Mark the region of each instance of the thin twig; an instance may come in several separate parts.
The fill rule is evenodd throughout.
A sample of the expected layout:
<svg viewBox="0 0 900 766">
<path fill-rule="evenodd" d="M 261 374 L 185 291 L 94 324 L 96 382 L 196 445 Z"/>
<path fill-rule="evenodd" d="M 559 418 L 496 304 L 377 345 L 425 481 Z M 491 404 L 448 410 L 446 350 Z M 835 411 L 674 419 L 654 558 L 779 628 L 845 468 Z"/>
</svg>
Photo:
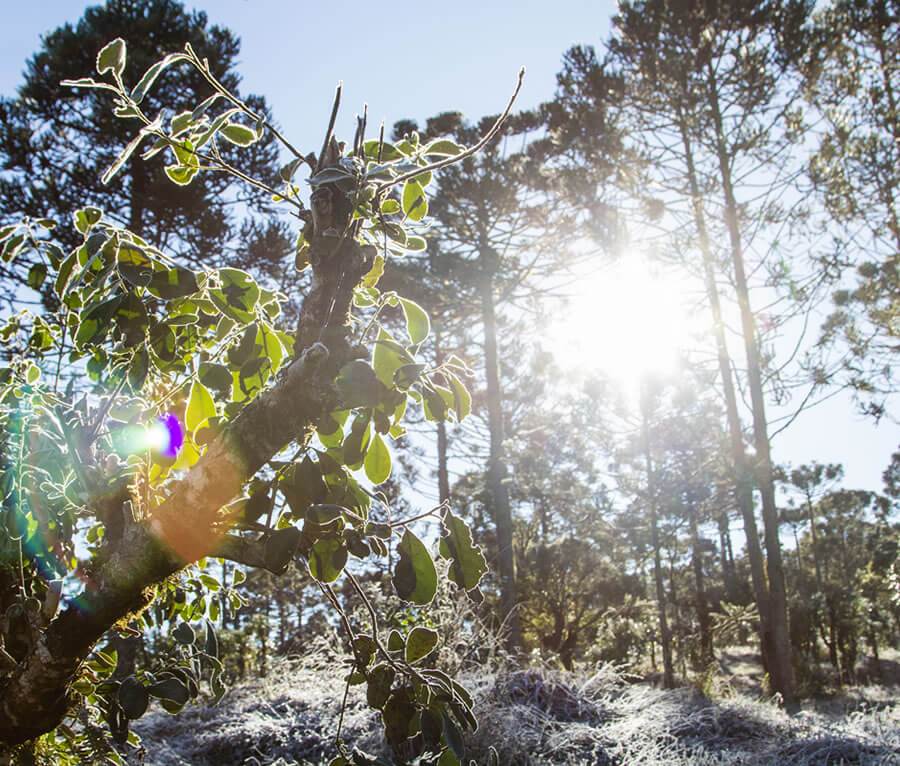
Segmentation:
<svg viewBox="0 0 900 766">
<path fill-rule="evenodd" d="M 516 86 L 504 110 L 487 133 L 475 144 L 459 154 L 418 168 L 381 183 L 376 189 L 376 198 L 387 189 L 423 174 L 443 168 L 456 163 L 478 152 L 492 140 L 499 132 L 508 117 L 521 88 L 525 73 L 524 65 L 519 72 Z"/>
<path fill-rule="evenodd" d="M 265 128 L 269 130 L 273 135 L 280 142 L 298 159 L 305 160 L 304 155 L 295 147 L 267 120 L 262 116 L 257 114 L 244 102 L 235 96 L 212 75 L 207 59 L 201 61 L 188 42 L 186 49 L 193 58 L 192 62 L 202 75 L 216 91 L 254 120 L 262 122 Z"/>
<path fill-rule="evenodd" d="M 342 89 L 342 81 L 339 81 L 335 94 L 331 113 L 328 125 L 320 153 L 315 171 L 316 172 L 322 168 L 329 144 L 332 137 L 338 111 L 340 105 Z"/>
<path fill-rule="evenodd" d="M 445 500 L 441 503 L 428 511 L 422 513 L 405 520 L 391 522 L 390 526 L 407 526 L 415 522 L 433 515 L 439 511 L 449 509 L 449 502 Z"/>
</svg>

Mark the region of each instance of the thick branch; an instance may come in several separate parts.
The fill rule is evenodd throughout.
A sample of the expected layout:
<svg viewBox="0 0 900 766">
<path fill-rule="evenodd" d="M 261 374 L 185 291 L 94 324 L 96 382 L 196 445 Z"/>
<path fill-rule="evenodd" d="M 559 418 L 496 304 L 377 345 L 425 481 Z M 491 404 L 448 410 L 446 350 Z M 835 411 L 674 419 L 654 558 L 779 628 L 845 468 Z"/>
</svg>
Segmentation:
<svg viewBox="0 0 900 766">
<path fill-rule="evenodd" d="M 258 546 L 242 543 L 215 527 L 219 512 L 260 468 L 293 441 L 308 441 L 318 419 L 338 406 L 332 381 L 351 355 L 346 326 L 352 292 L 368 265 L 357 244 L 350 239 L 315 264 L 314 286 L 304 303 L 301 325 L 309 342 L 296 344 L 302 353 L 286 368 L 274 386 L 248 405 L 209 447 L 206 453 L 181 481 L 176 482 L 166 500 L 153 511 L 148 523 L 128 527 L 122 538 L 92 570 L 82 573 L 87 585 L 76 601 L 70 601 L 45 632 L 38 636 L 33 650 L 5 681 L 0 680 L 0 743 L 16 745 L 51 730 L 62 721 L 68 708 L 67 690 L 96 641 L 118 622 L 149 606 L 155 594 L 155 585 L 185 566 L 222 548 L 252 566 L 260 565 Z"/>
</svg>

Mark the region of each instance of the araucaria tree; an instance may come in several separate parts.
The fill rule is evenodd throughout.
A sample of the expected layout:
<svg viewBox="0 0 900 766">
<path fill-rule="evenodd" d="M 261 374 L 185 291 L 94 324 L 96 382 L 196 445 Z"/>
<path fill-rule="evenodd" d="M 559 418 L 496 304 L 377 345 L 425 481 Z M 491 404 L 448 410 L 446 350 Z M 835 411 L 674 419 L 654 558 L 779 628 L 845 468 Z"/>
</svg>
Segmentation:
<svg viewBox="0 0 900 766">
<path fill-rule="evenodd" d="M 387 740 L 405 759 L 420 754 L 452 764 L 463 757 L 460 730 L 476 727 L 468 692 L 431 662 L 438 635 L 424 626 L 386 636 L 347 559 L 386 556 L 386 541 L 397 535 L 393 586 L 399 599 L 420 607 L 432 602 L 439 572 L 427 546 L 412 530 L 412 523 L 431 516 L 440 526 L 439 553 L 452 583 L 475 596 L 486 565 L 464 522 L 446 506 L 409 518 L 395 518 L 385 506 L 375 524 L 368 512 L 387 500 L 352 475 L 361 468 L 372 485 L 382 484 L 392 472 L 388 439 L 399 436 L 406 406 L 422 404 L 429 419 L 459 414 L 466 394 L 454 368 L 421 365 L 414 354 L 429 332 L 428 316 L 416 303 L 376 287 L 391 256 L 425 247 L 390 194 L 399 188 L 405 211 L 423 205 L 429 174 L 475 152 L 497 133 L 513 102 L 483 138 L 468 150 L 451 140 L 420 142 L 416 133 L 395 144 L 367 138 L 364 116 L 349 146 L 332 136 L 340 90 L 320 152 L 301 154 L 257 109 L 233 93 L 190 45 L 152 65 L 136 83 L 125 83 L 126 44 L 118 38 L 99 51 L 96 78 L 82 78 L 65 84 L 109 97 L 115 115 L 133 128 L 132 138 L 104 175 L 107 180 L 135 162 L 160 163 L 176 189 L 224 172 L 289 207 L 303 227 L 297 242 L 297 267 L 312 272 L 298 327 L 286 328 L 278 320 L 284 296 L 259 286 L 249 273 L 232 267 L 190 269 L 177 263 L 151 242 L 90 205 L 71 212 L 79 240 L 68 253 L 52 240 L 53 220 L 32 218 L 0 229 L 4 264 L 26 256 L 43 264 L 59 309 L 46 315 L 18 314 L 1 330 L 11 359 L 0 371 L 0 524 L 0 752 L 45 735 L 40 748 L 61 763 L 79 763 L 97 744 L 100 721 L 121 741 L 153 697 L 173 713 L 198 694 L 205 680 L 217 697 L 223 693 L 215 632 L 206 616 L 212 590 L 231 588 L 202 569 L 208 557 L 281 573 L 295 557 L 303 562 L 344 631 L 351 659 L 334 673 L 348 685 L 366 683 L 368 704 L 381 711 Z M 116 660 L 96 647 L 109 629 L 153 623 L 152 602 L 164 602 L 177 649 L 166 668 L 118 679 L 111 674 Z M 224 147 L 252 147 L 268 135 L 292 155 L 277 188 L 231 164 Z M 208 84 L 211 95 L 175 114 L 145 108 L 155 83 L 182 67 Z M 343 576 L 371 614 L 365 630 L 350 621 L 331 585 Z M 387 306 L 400 306 L 406 318 L 405 337 L 392 337 L 378 319 Z M 338 730 L 336 764 L 369 762 L 345 747 Z M 304 206 L 295 178 L 308 165 L 311 205 Z M 459 383 L 454 392 L 432 382 L 434 376 Z M 68 382 L 57 362 L 68 354 Z M 188 596 L 179 578 L 192 582 Z"/>
<path fill-rule="evenodd" d="M 178 49 L 189 41 L 199 56 L 209 59 L 213 76 L 260 114 L 269 115 L 263 98 L 239 93 L 240 79 L 234 67 L 240 51 L 240 40 L 229 30 L 209 23 L 204 12 L 188 12 L 178 0 L 113 0 L 105 5 L 88 8 L 80 22 L 61 26 L 44 36 L 40 49 L 29 60 L 16 98 L 0 100 L 0 224 L 12 223 L 24 215 L 66 220 L 74 209 L 90 205 L 103 209 L 108 219 L 163 248 L 185 265 L 246 265 L 251 243 L 245 235 L 235 243 L 242 208 L 254 213 L 272 213 L 273 202 L 228 173 L 204 173 L 185 186 L 172 186 L 161 163 L 146 163 L 133 154 L 112 178 L 104 179 L 103 174 L 132 138 L 133 127 L 110 111 L 107 95 L 101 91 L 65 87 L 61 80 L 79 77 L 92 69 L 96 52 L 109 40 L 122 35 L 131 40 L 124 76 L 137 80 L 157 59 L 161 51 Z M 215 91 L 197 71 L 163 71 L 142 101 L 144 112 L 154 115 L 165 107 L 175 114 L 189 110 Z M 273 136 L 266 134 L 247 148 L 223 142 L 220 148 L 224 159 L 244 173 L 271 183 L 278 176 L 278 145 Z M 15 288 L 20 284 L 37 284 L 43 266 L 27 252 L 0 268 L 5 300 L 23 300 Z M 59 227 L 55 237 L 64 247 L 75 247 L 81 235 L 70 227 Z M 255 252 L 254 272 L 270 272 L 271 257 L 260 260 Z M 45 294 L 51 286 L 43 282 Z"/>
</svg>

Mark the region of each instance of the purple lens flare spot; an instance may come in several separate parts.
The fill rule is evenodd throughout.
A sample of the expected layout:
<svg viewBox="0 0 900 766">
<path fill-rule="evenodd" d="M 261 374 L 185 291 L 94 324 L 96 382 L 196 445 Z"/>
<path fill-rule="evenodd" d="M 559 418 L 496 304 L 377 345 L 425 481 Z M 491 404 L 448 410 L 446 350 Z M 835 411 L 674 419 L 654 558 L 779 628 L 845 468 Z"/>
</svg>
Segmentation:
<svg viewBox="0 0 900 766">
<path fill-rule="evenodd" d="M 183 445 L 184 441 L 184 430 L 177 416 L 171 413 L 168 413 L 159 417 L 159 422 L 165 427 L 168 437 L 166 446 L 161 450 L 161 454 L 169 458 L 175 458 Z"/>
</svg>

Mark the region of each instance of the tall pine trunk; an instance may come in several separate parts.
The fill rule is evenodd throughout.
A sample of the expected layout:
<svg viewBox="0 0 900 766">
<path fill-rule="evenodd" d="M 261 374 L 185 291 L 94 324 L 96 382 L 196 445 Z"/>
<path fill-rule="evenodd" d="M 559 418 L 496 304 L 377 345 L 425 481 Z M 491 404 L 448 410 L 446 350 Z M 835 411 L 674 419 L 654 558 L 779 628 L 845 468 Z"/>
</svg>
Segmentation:
<svg viewBox="0 0 900 766">
<path fill-rule="evenodd" d="M 647 474 L 647 502 L 649 514 L 651 537 L 651 543 L 653 550 L 653 569 L 660 638 L 663 660 L 663 684 L 666 689 L 674 688 L 674 673 L 672 651 L 672 636 L 668 622 L 666 606 L 666 597 L 663 579 L 655 488 L 655 476 L 650 444 L 648 395 L 644 384 L 642 384 L 641 399 L 641 424 Z"/>
<path fill-rule="evenodd" d="M 491 515 L 496 529 L 498 556 L 498 570 L 500 582 L 501 609 L 507 630 L 507 646 L 511 651 L 521 648 L 521 631 L 519 615 L 516 608 L 517 602 L 513 540 L 512 515 L 507 483 L 507 471 L 503 453 L 504 431 L 502 404 L 502 391 L 499 376 L 499 361 L 494 290 L 494 275 L 497 267 L 496 256 L 487 246 L 480 251 L 480 263 L 482 270 L 481 302 L 484 339 L 484 353 L 490 449 L 487 477 Z"/>
<path fill-rule="evenodd" d="M 712 632 L 709 608 L 706 593 L 697 511 L 695 503 L 691 501 L 688 512 L 692 549 L 692 566 L 695 584 L 695 590 L 696 608 L 700 637 L 701 663 L 704 668 L 714 659 Z"/>
<path fill-rule="evenodd" d="M 733 187 L 731 167 L 725 144 L 723 121 L 719 106 L 714 72 L 710 66 L 710 101 L 716 138 L 716 150 L 725 205 L 725 221 L 728 232 L 734 280 L 741 317 L 742 332 L 747 362 L 747 373 L 753 419 L 754 446 L 756 451 L 756 477 L 761 496 L 770 598 L 769 625 L 772 634 L 773 650 L 769 670 L 774 689 L 789 703 L 793 703 L 795 695 L 784 571 L 779 536 L 779 526 L 777 510 L 758 340 L 745 269 L 743 248 Z"/>
<path fill-rule="evenodd" d="M 761 657 L 765 668 L 770 674 L 775 652 L 774 640 L 771 628 L 771 609 L 769 591 L 765 573 L 765 563 L 760 545 L 754 509 L 752 479 L 745 450 L 730 357 L 728 349 L 719 293 L 715 277 L 715 268 L 694 160 L 693 148 L 682 117 L 680 126 L 692 203 L 693 212 L 703 264 L 705 287 L 712 315 L 719 371 L 725 403 L 736 497 L 743 522 L 754 597 L 759 616 Z"/>
<path fill-rule="evenodd" d="M 439 503 L 449 503 L 450 495 L 449 473 L 448 466 L 448 440 L 446 422 L 442 419 L 437 421 L 437 466 L 439 497 Z M 438 367 L 443 363 L 443 356 L 442 337 L 439 329 L 435 324 L 433 328 L 435 348 L 435 362 Z"/>
</svg>

